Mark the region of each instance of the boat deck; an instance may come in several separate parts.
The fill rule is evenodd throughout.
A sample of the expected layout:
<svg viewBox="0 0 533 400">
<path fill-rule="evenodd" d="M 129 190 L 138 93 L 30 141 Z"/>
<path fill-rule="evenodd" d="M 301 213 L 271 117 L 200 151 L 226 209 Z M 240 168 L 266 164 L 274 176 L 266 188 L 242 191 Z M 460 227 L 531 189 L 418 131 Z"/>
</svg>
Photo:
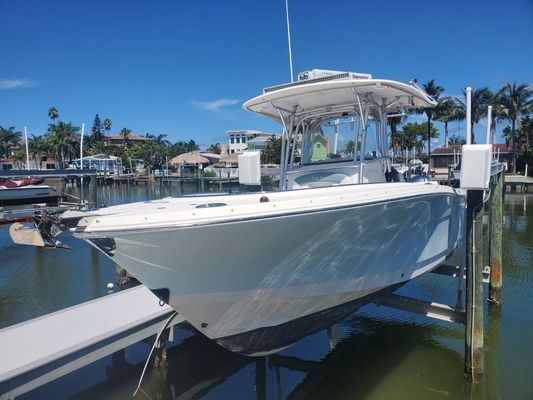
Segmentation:
<svg viewBox="0 0 533 400">
<path fill-rule="evenodd" d="M 159 306 L 159 300 L 149 289 L 141 285 L 46 315 L 0 330 L 0 399 L 11 399 L 77 369 L 155 334 L 162 328 L 164 320 L 168 318 L 173 311 L 169 305 Z M 184 322 L 183 318 L 178 316 L 172 321 L 172 325 Z"/>
</svg>

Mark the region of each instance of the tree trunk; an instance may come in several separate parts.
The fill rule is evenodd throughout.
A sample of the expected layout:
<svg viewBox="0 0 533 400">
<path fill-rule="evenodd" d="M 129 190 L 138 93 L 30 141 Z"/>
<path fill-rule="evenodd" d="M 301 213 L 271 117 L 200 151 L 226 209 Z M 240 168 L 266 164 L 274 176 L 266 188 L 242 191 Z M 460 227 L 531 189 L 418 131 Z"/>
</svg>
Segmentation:
<svg viewBox="0 0 533 400">
<path fill-rule="evenodd" d="M 445 132 L 445 136 L 444 147 L 448 147 L 449 145 L 449 138 L 448 125 L 448 121 L 446 121 L 444 122 Z"/>
<path fill-rule="evenodd" d="M 474 127 L 474 122 L 472 119 L 471 126 L 471 144 L 475 144 L 475 140 Z"/>
</svg>

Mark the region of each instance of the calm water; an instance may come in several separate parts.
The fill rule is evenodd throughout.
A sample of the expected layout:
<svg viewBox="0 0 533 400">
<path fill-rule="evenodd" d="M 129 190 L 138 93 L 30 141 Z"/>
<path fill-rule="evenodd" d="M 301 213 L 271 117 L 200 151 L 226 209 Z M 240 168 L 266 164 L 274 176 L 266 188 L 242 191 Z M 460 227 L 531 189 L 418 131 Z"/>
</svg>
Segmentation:
<svg viewBox="0 0 533 400">
<path fill-rule="evenodd" d="M 165 370 L 155 370 L 144 378 L 143 389 L 149 397 L 139 393 L 136 398 L 169 399 L 206 398 L 211 399 L 458 399 L 482 398 L 493 399 L 533 399 L 533 195 L 508 194 L 505 203 L 504 256 L 504 304 L 500 312 L 491 313 L 485 320 L 486 354 L 486 373 L 480 385 L 471 388 L 463 376 L 463 327 L 375 305 L 366 306 L 336 326 L 303 339 L 291 347 L 273 356 L 254 358 L 234 355 L 187 328 L 175 329 L 175 338 L 168 352 L 169 367 Z M 63 241 L 74 248 L 67 251 L 16 246 L 9 240 L 7 227 L 0 227 L 0 328 L 107 294 L 106 284 L 116 280 L 114 264 L 84 243 L 62 234 Z M 139 343 L 24 395 L 21 399 L 67 398 L 80 399 L 130 399 L 149 351 L 148 344 Z M 454 279 L 428 274 L 400 288 L 401 293 L 453 305 L 458 284 Z M 142 186 L 130 187 L 102 190 L 100 201 L 110 205 L 122 202 L 178 194 L 177 187 Z"/>
</svg>

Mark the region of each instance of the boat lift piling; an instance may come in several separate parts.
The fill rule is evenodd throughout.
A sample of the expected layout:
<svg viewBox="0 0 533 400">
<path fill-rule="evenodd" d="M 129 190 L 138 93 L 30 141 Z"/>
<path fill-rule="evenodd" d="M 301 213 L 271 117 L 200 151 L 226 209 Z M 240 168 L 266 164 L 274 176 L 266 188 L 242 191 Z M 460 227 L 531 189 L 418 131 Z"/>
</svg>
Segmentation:
<svg viewBox="0 0 533 400">
<path fill-rule="evenodd" d="M 495 313 L 489 317 L 499 318 L 497 314 L 502 301 L 502 243 L 503 221 L 503 200 L 505 183 L 504 164 L 493 161 L 491 144 L 479 145 L 466 144 L 462 151 L 461 188 L 467 190 L 466 207 L 466 224 L 464 241 L 458 267 L 449 261 L 431 272 L 459 279 L 455 307 L 395 294 L 391 294 L 377 299 L 376 304 L 416 313 L 432 318 L 465 324 L 465 373 L 475 384 L 484 371 L 484 284 L 489 283 L 488 303 L 492 306 L 488 309 Z M 466 280 L 465 303 L 467 307 L 463 307 L 462 280 Z M 470 129 L 467 129 L 467 138 L 470 143 Z"/>
<path fill-rule="evenodd" d="M 467 197 L 467 229 L 466 244 L 467 248 L 466 273 L 466 314 L 465 337 L 465 372 L 472 376 L 482 374 L 483 370 L 483 277 L 482 271 L 483 261 L 483 192 L 476 190 L 469 190 Z"/>
<path fill-rule="evenodd" d="M 505 177 L 503 171 L 494 177 L 496 182 L 493 186 L 493 193 L 490 200 L 490 251 L 490 274 L 489 295 L 488 299 L 490 304 L 495 305 L 501 305 L 502 301 L 502 255 L 503 213 L 503 203 L 505 192 Z"/>
</svg>

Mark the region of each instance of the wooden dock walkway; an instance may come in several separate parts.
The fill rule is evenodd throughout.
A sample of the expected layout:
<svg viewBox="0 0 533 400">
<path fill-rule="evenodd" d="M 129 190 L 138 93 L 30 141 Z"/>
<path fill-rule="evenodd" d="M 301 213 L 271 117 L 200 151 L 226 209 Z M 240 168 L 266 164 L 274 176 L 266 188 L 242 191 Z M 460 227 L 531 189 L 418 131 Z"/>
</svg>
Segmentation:
<svg viewBox="0 0 533 400">
<path fill-rule="evenodd" d="M 533 178 L 522 175 L 506 175 L 505 180 L 505 184 L 506 188 L 509 188 L 511 192 L 516 192 L 518 188 L 523 192 L 529 192 L 530 187 L 533 187 Z"/>
</svg>

